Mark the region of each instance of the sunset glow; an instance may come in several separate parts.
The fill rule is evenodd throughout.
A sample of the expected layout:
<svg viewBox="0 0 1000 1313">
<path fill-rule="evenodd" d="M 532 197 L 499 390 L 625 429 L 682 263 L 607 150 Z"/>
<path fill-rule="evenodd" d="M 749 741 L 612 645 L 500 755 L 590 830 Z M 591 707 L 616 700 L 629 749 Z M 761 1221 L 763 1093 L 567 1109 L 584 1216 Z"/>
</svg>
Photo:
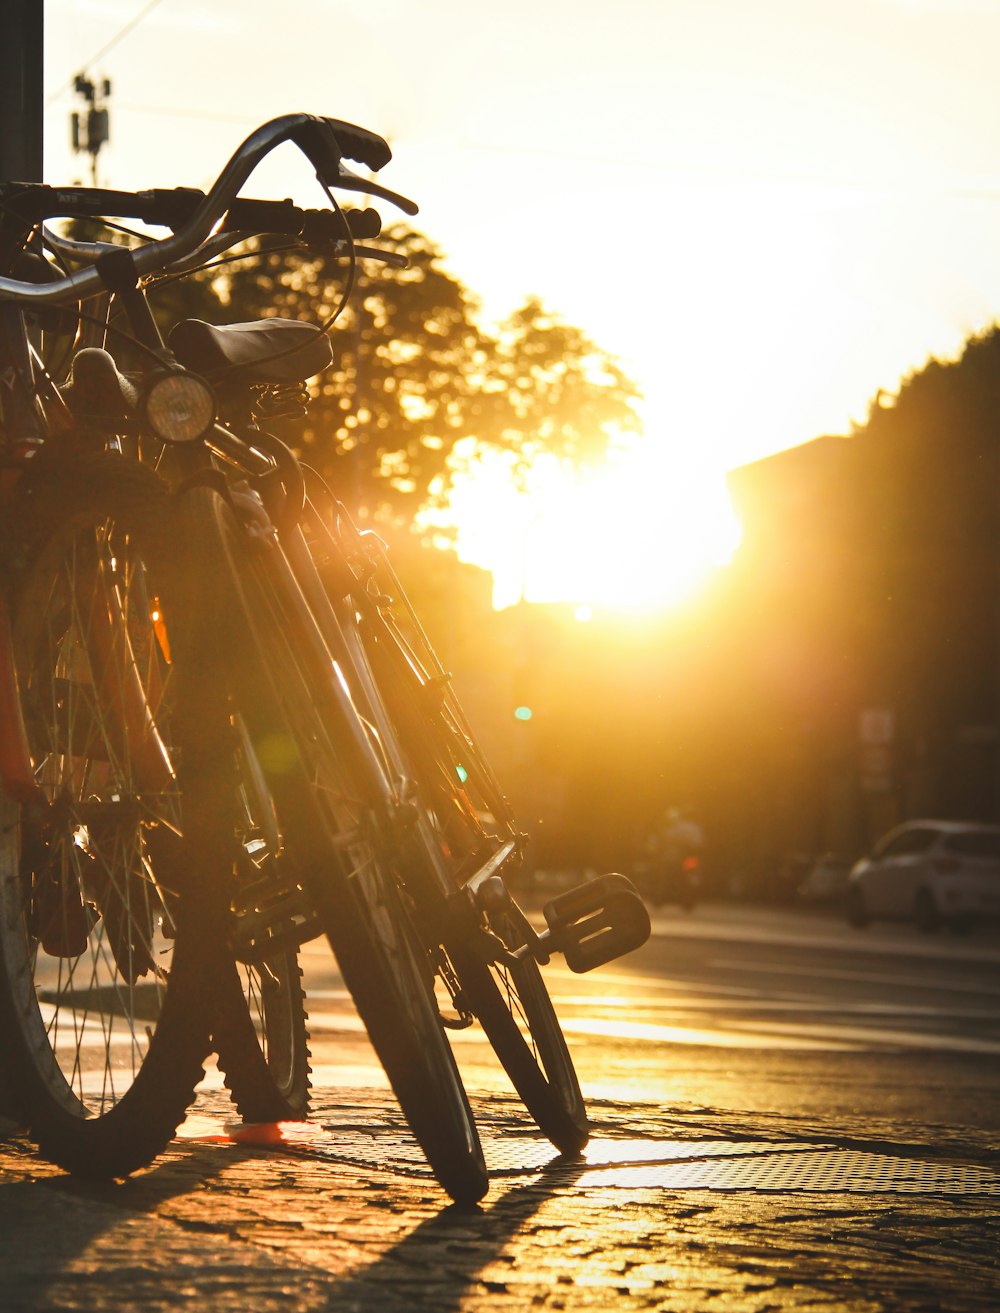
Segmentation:
<svg viewBox="0 0 1000 1313">
<path fill-rule="evenodd" d="M 616 358 L 647 399 L 644 447 L 602 473 L 576 478 L 539 467 L 519 494 L 502 464 L 482 464 L 460 479 L 451 506 L 461 557 L 495 571 L 497 604 L 527 599 L 651 607 L 687 596 L 732 552 L 737 535 L 724 484 L 728 469 L 864 420 L 870 400 L 934 356 L 954 359 L 970 334 L 1000 317 L 995 50 L 1000 39 L 1000 8 L 983 0 L 854 0 L 805 6 L 785 0 L 625 1 L 614 12 L 589 0 L 566 10 L 515 2 L 491 10 L 436 1 L 420 8 L 392 2 L 375 16 L 359 5 L 310 7 L 293 0 L 286 21 L 275 23 L 256 0 L 207 8 L 181 0 L 142 8 L 123 0 L 49 0 L 46 11 L 46 173 L 63 184 L 85 167 L 67 148 L 74 74 L 82 68 L 113 81 L 111 141 L 101 160 L 102 180 L 112 186 L 205 185 L 240 138 L 264 118 L 296 108 L 343 117 L 385 134 L 395 152 L 385 183 L 420 202 L 418 223 L 495 322 L 534 296 Z M 313 174 L 291 149 L 269 161 L 253 182 L 253 191 L 318 204 Z M 336 84 L 301 58 L 301 23 L 352 46 Z M 196 54 L 208 59 L 204 38 L 225 42 L 227 54 L 193 99 L 178 96 L 171 74 Z M 271 60 L 283 75 L 246 85 L 265 23 Z"/>
<path fill-rule="evenodd" d="M 578 618 L 586 621 L 588 606 L 618 607 L 633 610 L 660 610 L 688 597 L 733 556 L 740 534 L 722 479 L 681 459 L 668 459 L 658 443 L 638 443 L 599 471 L 574 476 L 552 459 L 536 462 L 519 491 L 502 459 L 480 461 L 457 479 L 448 514 L 457 526 L 456 547 L 462 560 L 488 568 L 494 575 L 494 605 L 501 608 L 522 600 L 539 603 L 564 602 L 577 604 Z"/>
</svg>

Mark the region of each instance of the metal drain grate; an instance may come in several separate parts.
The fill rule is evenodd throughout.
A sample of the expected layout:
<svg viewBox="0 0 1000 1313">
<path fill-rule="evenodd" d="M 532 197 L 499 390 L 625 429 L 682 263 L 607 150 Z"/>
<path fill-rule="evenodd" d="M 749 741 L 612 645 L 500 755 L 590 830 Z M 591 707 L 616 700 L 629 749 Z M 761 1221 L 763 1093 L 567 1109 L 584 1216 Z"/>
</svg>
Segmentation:
<svg viewBox="0 0 1000 1313">
<path fill-rule="evenodd" d="M 1000 1175 L 985 1168 L 899 1158 L 856 1150 L 820 1149 L 802 1147 L 790 1151 L 784 1147 L 765 1153 L 729 1158 L 700 1158 L 681 1163 L 651 1163 L 640 1166 L 602 1168 L 585 1174 L 589 1186 L 614 1186 L 635 1189 L 649 1188 L 802 1193 L 914 1193 L 1000 1196 Z"/>
<path fill-rule="evenodd" d="M 565 1160 L 566 1167 L 586 1171 L 588 1181 L 594 1168 L 629 1168 L 660 1167 L 693 1159 L 758 1155 L 782 1150 L 792 1152 L 815 1147 L 792 1143 L 780 1144 L 770 1141 L 761 1142 L 640 1140 L 636 1139 L 594 1139 L 587 1144 L 581 1160 Z M 484 1140 L 484 1153 L 491 1175 L 521 1175 L 562 1163 L 549 1142 L 517 1138 Z"/>
<path fill-rule="evenodd" d="M 506 1178 L 563 1172 L 578 1185 L 603 1188 L 777 1192 L 782 1193 L 903 1193 L 1000 1196 L 1000 1173 L 983 1167 L 895 1157 L 890 1155 L 811 1144 L 738 1141 L 665 1141 L 630 1139 L 602 1139 L 591 1142 L 581 1160 L 561 1160 L 549 1144 L 536 1138 L 484 1136 L 484 1151 L 491 1177 Z M 319 1138 L 311 1137 L 297 1143 L 293 1132 L 285 1138 L 283 1148 L 311 1157 L 418 1177 L 430 1177 L 430 1170 L 412 1138 L 395 1130 L 370 1133 L 337 1128 Z"/>
</svg>

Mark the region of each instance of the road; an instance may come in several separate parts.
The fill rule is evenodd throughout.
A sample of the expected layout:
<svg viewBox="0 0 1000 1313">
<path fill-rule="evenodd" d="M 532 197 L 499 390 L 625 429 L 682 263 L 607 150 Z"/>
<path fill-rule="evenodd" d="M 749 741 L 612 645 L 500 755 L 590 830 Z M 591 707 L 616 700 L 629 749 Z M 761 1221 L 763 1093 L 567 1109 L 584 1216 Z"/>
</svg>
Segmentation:
<svg viewBox="0 0 1000 1313">
<path fill-rule="evenodd" d="M 229 1134 L 229 1099 L 211 1072 L 180 1137 L 153 1167 L 122 1184 L 69 1181 L 16 1139 L 0 1146 L 0 1309 L 7 1313 L 73 1309 L 95 1313 L 171 1313 L 180 1307 L 294 1313 L 524 1313 L 525 1308 L 575 1313 L 994 1313 L 1000 1305 L 1000 935 L 925 939 L 905 927 L 854 932 L 831 918 L 784 911 L 711 906 L 655 918 L 653 938 L 641 951 L 583 978 L 553 966 L 546 971 L 577 1060 L 595 1128 L 583 1158 L 562 1161 L 537 1137 L 476 1032 L 459 1032 L 456 1046 L 491 1171 L 491 1190 L 479 1208 L 448 1208 L 403 1124 L 328 953 L 317 943 L 305 951 L 314 1069 L 314 1120 L 253 1143 Z"/>
<path fill-rule="evenodd" d="M 643 950 L 581 977 L 553 962 L 544 971 L 588 1097 L 813 1118 L 824 1124 L 839 1118 L 908 1121 L 1000 1133 L 1000 933 L 983 931 L 966 937 L 926 936 L 905 925 L 852 929 L 831 914 L 722 905 L 697 908 L 690 914 L 654 914 L 652 937 Z M 322 1085 L 382 1081 L 346 996 L 321 945 L 312 945 L 305 956 L 316 1081 Z M 468 1086 L 480 1091 L 504 1086 L 478 1030 L 457 1033 L 455 1045 Z"/>
</svg>

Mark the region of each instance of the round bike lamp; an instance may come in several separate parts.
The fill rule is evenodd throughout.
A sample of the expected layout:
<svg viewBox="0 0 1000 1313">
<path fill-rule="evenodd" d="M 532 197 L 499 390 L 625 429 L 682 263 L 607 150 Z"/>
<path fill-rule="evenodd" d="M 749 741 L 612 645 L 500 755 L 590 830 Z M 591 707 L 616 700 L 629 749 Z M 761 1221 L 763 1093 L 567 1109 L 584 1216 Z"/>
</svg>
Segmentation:
<svg viewBox="0 0 1000 1313">
<path fill-rule="evenodd" d="M 163 374 L 152 383 L 145 397 L 144 408 L 147 424 L 154 434 L 165 443 L 185 443 L 198 440 L 211 428 L 215 420 L 216 411 L 214 394 L 209 384 L 197 374 L 178 372 Z"/>
</svg>

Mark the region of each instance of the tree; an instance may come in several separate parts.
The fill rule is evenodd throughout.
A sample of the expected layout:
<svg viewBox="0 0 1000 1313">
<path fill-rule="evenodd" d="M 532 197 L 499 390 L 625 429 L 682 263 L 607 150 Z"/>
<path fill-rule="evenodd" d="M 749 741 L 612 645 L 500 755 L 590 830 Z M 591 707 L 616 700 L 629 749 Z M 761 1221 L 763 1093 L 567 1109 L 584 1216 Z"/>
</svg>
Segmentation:
<svg viewBox="0 0 1000 1313">
<path fill-rule="evenodd" d="M 445 502 L 457 461 L 488 449 L 507 452 L 515 475 L 543 452 L 575 464 L 600 461 L 619 435 L 637 432 L 636 389 L 613 360 L 577 328 L 567 325 L 533 298 L 495 332 L 485 330 L 476 298 L 443 266 L 440 252 L 420 233 L 396 227 L 384 244 L 408 257 L 405 271 L 359 263 L 350 302 L 342 308 L 347 262 L 264 251 L 245 264 L 234 264 L 171 287 L 170 314 L 176 320 L 187 295 L 203 318 L 205 283 L 211 283 L 218 301 L 214 322 L 240 322 L 275 314 L 321 322 L 337 316 L 332 332 L 335 362 L 315 384 L 308 420 L 288 436 L 363 515 L 386 523 L 411 524 L 420 508 Z"/>
<path fill-rule="evenodd" d="M 742 474 L 744 509 L 753 515 L 735 564 L 730 647 L 741 654 L 733 673 L 745 681 L 733 701 L 747 721 L 742 744 L 727 743 L 719 759 L 743 759 L 746 773 L 731 796 L 732 833 L 760 834 L 770 861 L 790 846 L 803 818 L 811 818 L 813 845 L 858 851 L 896 820 L 924 813 L 992 819 L 1000 815 L 1000 719 L 997 492 L 1000 473 L 1000 331 L 969 340 L 957 362 L 930 361 L 902 382 L 896 395 L 878 393 L 864 422 L 849 437 L 820 439 L 762 461 Z M 873 773 L 859 741 L 859 711 L 884 707 L 893 713 L 893 739 Z"/>
<path fill-rule="evenodd" d="M 981 795 L 991 790 L 996 763 L 971 765 L 973 738 L 997 717 L 997 629 L 996 577 L 1000 546 L 997 530 L 997 477 L 1000 472 L 1000 335 L 995 328 L 968 341 L 958 361 L 931 361 L 904 381 L 895 398 L 876 397 L 863 428 L 858 431 L 862 499 L 870 566 L 866 606 L 879 678 L 910 724 L 913 738 L 923 740 L 938 770 L 937 803 L 944 810 L 985 813 L 995 802 Z"/>
<path fill-rule="evenodd" d="M 636 432 L 639 423 L 631 404 L 638 394 L 617 364 L 579 329 L 565 323 L 532 297 L 500 327 L 490 389 L 504 401 L 490 417 L 495 422 L 481 437 L 490 445 L 514 452 L 527 461 L 544 452 L 576 464 L 596 464 L 605 458 L 616 434 Z"/>
</svg>

